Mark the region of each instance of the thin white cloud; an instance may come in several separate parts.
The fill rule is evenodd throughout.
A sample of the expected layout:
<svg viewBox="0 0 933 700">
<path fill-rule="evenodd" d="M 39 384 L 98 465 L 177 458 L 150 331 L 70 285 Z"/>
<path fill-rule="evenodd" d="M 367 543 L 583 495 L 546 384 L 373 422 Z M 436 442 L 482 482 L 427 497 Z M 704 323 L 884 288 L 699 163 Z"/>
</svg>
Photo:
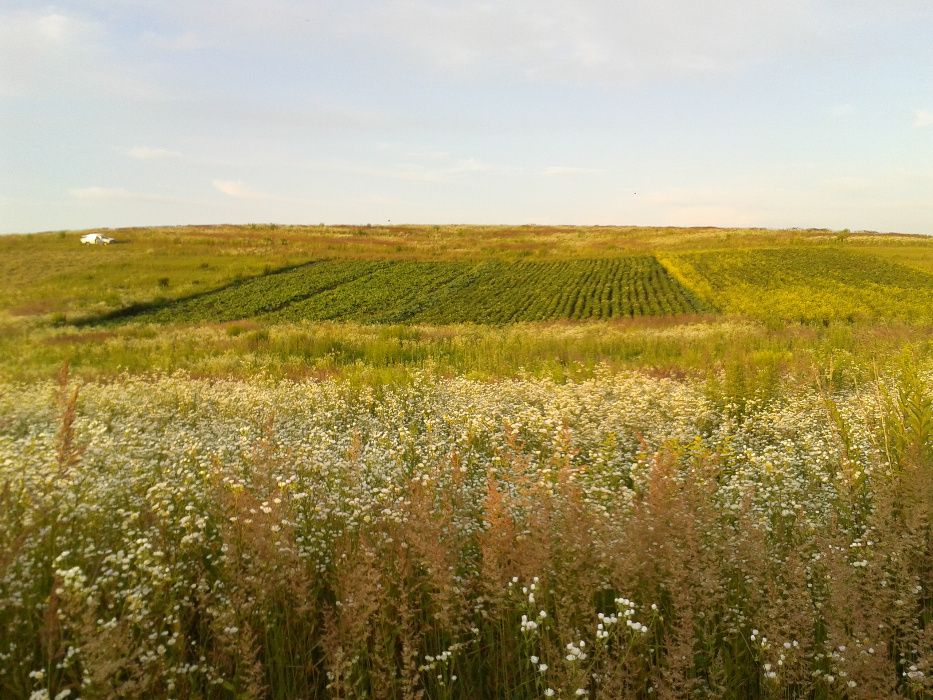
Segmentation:
<svg viewBox="0 0 933 700">
<path fill-rule="evenodd" d="M 212 184 L 214 189 L 232 200 L 253 201 L 251 202 L 278 205 L 321 206 L 319 201 L 303 196 L 288 196 L 259 191 L 254 189 L 249 185 L 239 180 L 233 180 L 213 179 Z"/>
<path fill-rule="evenodd" d="M 41 16 L 36 20 L 35 25 L 39 36 L 51 42 L 58 42 L 68 37 L 74 27 L 74 22 L 67 17 L 58 13 L 53 12 Z"/>
<path fill-rule="evenodd" d="M 213 187 L 219 192 L 229 197 L 237 199 L 268 199 L 273 196 L 254 190 L 241 181 L 235 181 L 215 179 L 212 182 Z"/>
<path fill-rule="evenodd" d="M 119 187 L 87 186 L 71 188 L 67 192 L 72 199 L 85 202 L 97 204 L 123 202 L 129 203 L 136 202 L 143 202 L 169 204 L 185 204 L 190 203 L 194 200 L 187 198 L 164 194 L 134 191 Z"/>
<path fill-rule="evenodd" d="M 146 44 L 160 50 L 170 52 L 183 52 L 200 50 L 210 47 L 210 43 L 197 33 L 188 31 L 177 35 L 164 35 L 151 32 L 147 32 L 142 35 L 142 41 Z"/>
<path fill-rule="evenodd" d="M 71 196 L 77 199 L 86 200 L 102 200 L 125 199 L 131 197 L 131 193 L 122 188 L 114 188 L 95 186 L 89 186 L 87 187 L 73 188 L 68 191 Z"/>
<path fill-rule="evenodd" d="M 158 147 L 136 146 L 128 150 L 126 154 L 134 159 L 145 160 L 153 160 L 179 158 L 182 154 L 173 150 Z"/>
<path fill-rule="evenodd" d="M 335 162 L 312 163 L 308 164 L 309 169 L 316 171 L 424 183 L 443 183 L 478 174 L 501 173 L 514 172 L 518 169 L 491 164 L 473 157 L 454 159 L 442 154 L 437 156 L 436 160 L 445 161 L 428 165 L 421 163 L 400 163 L 384 165 L 374 165 L 365 163 Z"/>
<path fill-rule="evenodd" d="M 915 113 L 915 118 L 913 124 L 914 128 L 927 128 L 933 126 L 933 111 L 925 110 L 917 110 Z"/>
<path fill-rule="evenodd" d="M 440 170 L 441 174 L 454 176 L 464 174 L 493 172 L 499 170 L 497 167 L 471 157 L 457 161 L 446 168 Z"/>
<path fill-rule="evenodd" d="M 441 161 L 450 159 L 452 155 L 448 151 L 417 148 L 413 149 L 402 144 L 387 142 L 379 142 L 375 147 L 377 151 L 389 154 L 407 161 Z"/>
<path fill-rule="evenodd" d="M 551 177 L 558 176 L 567 176 L 600 173 L 604 170 L 595 168 L 572 166 L 548 166 L 541 172 L 545 176 Z"/>
</svg>

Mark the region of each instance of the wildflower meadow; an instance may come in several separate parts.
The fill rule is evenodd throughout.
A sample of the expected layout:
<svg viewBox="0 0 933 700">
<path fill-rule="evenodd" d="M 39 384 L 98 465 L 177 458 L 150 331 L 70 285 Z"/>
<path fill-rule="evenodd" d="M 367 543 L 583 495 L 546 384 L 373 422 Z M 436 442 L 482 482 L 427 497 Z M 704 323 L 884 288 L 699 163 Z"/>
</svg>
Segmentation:
<svg viewBox="0 0 933 700">
<path fill-rule="evenodd" d="M 177 697 L 182 698 L 669 698 L 692 697 L 765 698 L 924 698 L 933 693 L 933 405 L 933 370 L 885 375 L 839 388 L 813 385 L 742 405 L 714 401 L 702 381 L 598 369 L 589 379 L 562 382 L 528 376 L 487 382 L 415 372 L 410 382 L 378 386 L 335 380 L 197 379 L 181 373 L 88 382 L 69 377 L 3 385 L 0 403 L 0 696 L 29 698 Z"/>
</svg>

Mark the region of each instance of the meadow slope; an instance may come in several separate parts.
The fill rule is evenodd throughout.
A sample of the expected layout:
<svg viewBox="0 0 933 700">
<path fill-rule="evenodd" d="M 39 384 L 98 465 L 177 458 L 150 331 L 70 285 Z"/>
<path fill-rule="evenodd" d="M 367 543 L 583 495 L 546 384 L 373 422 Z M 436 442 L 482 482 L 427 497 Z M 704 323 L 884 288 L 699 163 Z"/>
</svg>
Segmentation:
<svg viewBox="0 0 933 700">
<path fill-rule="evenodd" d="M 81 247 L 74 231 L 0 238 L 0 697 L 30 700 L 163 697 L 227 699 L 684 698 L 858 700 L 933 698 L 933 239 L 849 232 L 650 228 L 217 226 L 119 230 L 113 247 Z"/>
<path fill-rule="evenodd" d="M 930 323 L 929 287 L 933 266 L 933 239 L 921 236 L 858 234 L 821 230 L 793 231 L 600 227 L 453 227 L 209 226 L 118 230 L 111 232 L 119 242 L 109 247 L 81 247 L 77 242 L 81 231 L 0 237 L 0 310 L 17 318 L 53 318 L 59 323 L 126 309 L 139 304 L 157 304 L 193 297 L 253 279 L 268 293 L 271 287 L 257 279 L 316 261 L 385 265 L 389 261 L 448 263 L 451 268 L 420 268 L 439 272 L 438 288 L 458 266 L 488 265 L 487 280 L 510 274 L 515 264 L 610 260 L 621 261 L 656 256 L 667 273 L 699 301 L 727 313 L 779 320 L 823 320 L 895 317 Z M 498 290 L 491 282 L 477 288 L 476 299 L 495 303 Z M 567 293 L 576 293 L 586 277 L 571 277 L 561 283 Z M 407 282 L 392 275 L 375 278 L 371 294 L 383 283 Z M 217 316 L 229 315 L 231 306 L 220 304 Z M 660 302 L 670 285 L 660 285 Z M 914 290 L 918 295 L 913 301 L 904 289 Z M 269 282 L 292 280 L 287 274 Z M 519 273 L 519 285 L 529 277 Z"/>
<path fill-rule="evenodd" d="M 118 244 L 98 248 L 78 245 L 79 231 L 0 237 L 0 375 L 13 379 L 53 375 L 65 361 L 82 377 L 180 369 L 202 375 L 249 374 L 260 369 L 281 377 L 357 374 L 384 381 L 422 367 L 481 376 L 510 376 L 523 369 L 556 377 L 585 374 L 601 363 L 617 368 L 647 367 L 666 372 L 690 371 L 721 372 L 732 366 L 749 382 L 833 357 L 836 365 L 894 356 L 908 344 L 923 356 L 929 350 L 933 317 L 933 238 L 841 232 L 599 227 L 357 227 L 256 225 L 113 230 Z"/>
</svg>

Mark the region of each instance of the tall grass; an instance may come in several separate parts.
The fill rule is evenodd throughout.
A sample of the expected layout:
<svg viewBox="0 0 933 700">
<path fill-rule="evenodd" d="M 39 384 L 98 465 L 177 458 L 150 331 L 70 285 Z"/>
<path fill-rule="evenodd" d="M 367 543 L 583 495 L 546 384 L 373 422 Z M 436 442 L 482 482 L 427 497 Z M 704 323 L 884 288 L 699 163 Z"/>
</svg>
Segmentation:
<svg viewBox="0 0 933 700">
<path fill-rule="evenodd" d="M 738 397 L 779 390 L 781 381 L 810 381 L 815 367 L 830 368 L 833 385 L 845 385 L 855 373 L 869 378 L 872 359 L 897 356 L 905 347 L 913 347 L 919 362 L 930 356 L 933 339 L 927 327 L 898 324 L 831 324 L 827 327 L 789 324 L 780 326 L 695 317 L 675 320 L 655 319 L 629 322 L 522 324 L 503 327 L 470 326 L 368 326 L 332 323 L 275 324 L 251 321 L 211 325 L 127 326 L 103 330 L 64 326 L 52 329 L 11 327 L 0 333 L 0 376 L 11 381 L 53 377 L 65 361 L 77 377 L 104 379 L 129 374 L 183 371 L 197 377 L 249 377 L 257 373 L 275 377 L 341 377 L 379 383 L 405 381 L 419 370 L 478 378 L 514 377 L 525 374 L 563 379 L 591 377 L 602 364 L 614 369 L 642 368 L 663 375 L 708 377 L 713 395 Z"/>
</svg>

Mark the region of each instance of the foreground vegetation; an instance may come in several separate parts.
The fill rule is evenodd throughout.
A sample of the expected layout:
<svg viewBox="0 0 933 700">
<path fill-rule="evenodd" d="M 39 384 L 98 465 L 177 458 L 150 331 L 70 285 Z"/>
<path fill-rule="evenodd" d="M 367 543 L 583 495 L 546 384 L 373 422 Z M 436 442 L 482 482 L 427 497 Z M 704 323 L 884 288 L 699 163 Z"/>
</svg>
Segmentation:
<svg viewBox="0 0 933 700">
<path fill-rule="evenodd" d="M 602 372 L 583 382 L 520 379 L 488 383 L 423 376 L 408 384 L 377 389 L 334 382 L 203 381 L 180 375 L 77 386 L 66 381 L 7 385 L 0 394 L 0 694 L 9 697 L 214 697 L 628 697 L 833 698 L 928 697 L 933 690 L 933 373 L 927 367 L 839 390 L 787 387 L 772 401 L 716 402 L 708 387 L 691 381 Z"/>
<path fill-rule="evenodd" d="M 787 324 L 776 327 L 756 322 L 703 316 L 662 319 L 635 319 L 622 322 L 523 324 L 495 327 L 483 326 L 363 325 L 340 323 L 285 323 L 245 321 L 221 324 L 177 325 L 136 324 L 100 327 L 7 328 L 0 335 L 0 376 L 12 382 L 53 378 L 63 364 L 69 364 L 75 377 L 104 382 L 131 375 L 182 371 L 192 377 L 320 379 L 337 377 L 353 384 L 391 384 L 407 382 L 418 371 L 484 380 L 530 376 L 564 381 L 591 378 L 601 366 L 612 371 L 641 369 L 658 376 L 688 376 L 705 383 L 725 383 L 736 396 L 758 392 L 771 396 L 780 392 L 780 381 L 810 383 L 819 370 L 842 387 L 855 376 L 868 380 L 878 362 L 886 362 L 909 347 L 919 362 L 933 358 L 933 334 L 927 328 L 906 324 L 833 323 L 828 325 Z"/>
</svg>

